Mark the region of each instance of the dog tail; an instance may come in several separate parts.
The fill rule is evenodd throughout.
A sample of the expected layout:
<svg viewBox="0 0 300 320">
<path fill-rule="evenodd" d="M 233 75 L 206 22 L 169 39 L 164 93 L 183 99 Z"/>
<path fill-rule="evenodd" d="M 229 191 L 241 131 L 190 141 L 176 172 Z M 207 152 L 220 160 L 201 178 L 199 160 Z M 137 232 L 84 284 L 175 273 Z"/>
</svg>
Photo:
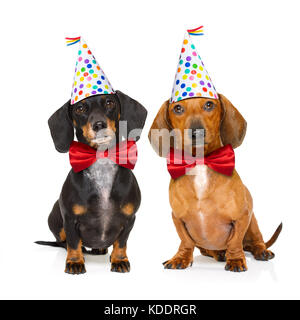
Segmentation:
<svg viewBox="0 0 300 320">
<path fill-rule="evenodd" d="M 266 247 L 269 248 L 275 243 L 279 236 L 282 230 L 283 224 L 281 223 L 278 227 L 273 235 L 269 241 L 265 243 Z"/>
<path fill-rule="evenodd" d="M 67 247 L 66 243 L 64 242 L 58 242 L 52 241 L 54 242 L 48 241 L 36 241 L 35 243 L 39 245 L 45 246 L 58 247 L 66 249 Z"/>
<path fill-rule="evenodd" d="M 52 241 L 54 242 L 48 241 L 36 241 L 35 244 L 46 246 L 57 247 L 67 249 L 67 245 L 66 242 L 58 242 Z M 107 249 L 93 249 L 89 250 L 82 246 L 82 251 L 84 254 L 91 255 L 105 255 L 109 252 L 108 251 Z"/>
</svg>

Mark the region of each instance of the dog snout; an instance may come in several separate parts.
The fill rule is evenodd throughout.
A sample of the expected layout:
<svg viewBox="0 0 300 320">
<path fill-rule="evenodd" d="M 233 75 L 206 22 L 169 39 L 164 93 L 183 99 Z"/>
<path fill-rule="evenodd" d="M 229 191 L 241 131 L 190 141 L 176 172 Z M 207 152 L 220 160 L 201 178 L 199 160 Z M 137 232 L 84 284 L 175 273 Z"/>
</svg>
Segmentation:
<svg viewBox="0 0 300 320">
<path fill-rule="evenodd" d="M 201 128 L 194 128 L 196 129 L 191 129 L 191 133 L 190 134 L 192 139 L 197 139 L 206 137 L 205 136 L 205 129 Z"/>
<path fill-rule="evenodd" d="M 189 134 L 189 137 L 193 140 L 203 139 L 206 135 L 206 131 L 203 125 L 199 122 L 195 123 L 190 126 Z"/>
<path fill-rule="evenodd" d="M 96 132 L 100 131 L 100 130 L 108 128 L 107 127 L 107 126 L 106 122 L 102 121 L 96 121 L 93 125 L 93 130 Z"/>
</svg>

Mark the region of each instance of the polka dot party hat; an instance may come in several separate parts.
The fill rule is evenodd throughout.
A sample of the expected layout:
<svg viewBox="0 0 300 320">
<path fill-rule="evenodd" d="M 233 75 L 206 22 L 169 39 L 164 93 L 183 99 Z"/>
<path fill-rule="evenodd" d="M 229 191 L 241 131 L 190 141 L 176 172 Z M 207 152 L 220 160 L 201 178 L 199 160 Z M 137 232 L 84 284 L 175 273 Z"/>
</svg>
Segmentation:
<svg viewBox="0 0 300 320">
<path fill-rule="evenodd" d="M 113 94 L 114 91 L 109 81 L 90 50 L 85 41 L 80 37 L 75 38 L 66 38 L 67 42 L 67 46 L 79 43 L 78 57 L 76 64 L 74 79 L 71 96 L 71 103 L 72 105 L 90 96 L 102 94 Z"/>
<path fill-rule="evenodd" d="M 204 66 L 204 65 L 200 56 L 197 52 L 196 48 L 191 39 L 191 35 L 195 35 L 198 36 L 203 35 L 203 26 L 195 29 L 187 30 L 184 39 L 180 57 L 178 66 L 174 82 L 170 103 L 177 102 L 184 99 L 190 98 L 201 97 L 215 99 L 219 99 L 215 88 L 207 71 Z"/>
</svg>

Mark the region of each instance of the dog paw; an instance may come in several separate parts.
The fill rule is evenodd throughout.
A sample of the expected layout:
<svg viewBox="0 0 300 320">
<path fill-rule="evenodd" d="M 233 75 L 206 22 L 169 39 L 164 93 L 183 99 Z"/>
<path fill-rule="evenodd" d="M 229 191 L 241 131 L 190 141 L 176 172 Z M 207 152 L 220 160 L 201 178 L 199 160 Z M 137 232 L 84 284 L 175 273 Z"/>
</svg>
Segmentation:
<svg viewBox="0 0 300 320">
<path fill-rule="evenodd" d="M 259 252 L 258 252 L 254 254 L 254 258 L 257 260 L 262 261 L 267 261 L 273 259 L 275 256 L 275 254 L 269 250 L 264 250 Z"/>
<path fill-rule="evenodd" d="M 182 270 L 192 266 L 193 264 L 193 260 L 189 258 L 186 258 L 176 257 L 163 263 L 165 269 L 173 269 Z"/>
<path fill-rule="evenodd" d="M 226 271 L 237 272 L 244 272 L 248 270 L 246 263 L 243 259 L 237 259 L 233 260 L 227 260 L 227 262 L 225 268 Z"/>
<path fill-rule="evenodd" d="M 130 272 L 130 262 L 125 260 L 120 260 L 122 261 L 112 262 L 111 267 L 111 272 L 126 273 Z"/>
<path fill-rule="evenodd" d="M 67 262 L 66 264 L 65 273 L 73 275 L 78 275 L 86 273 L 86 271 L 84 263 L 76 262 Z"/>
</svg>

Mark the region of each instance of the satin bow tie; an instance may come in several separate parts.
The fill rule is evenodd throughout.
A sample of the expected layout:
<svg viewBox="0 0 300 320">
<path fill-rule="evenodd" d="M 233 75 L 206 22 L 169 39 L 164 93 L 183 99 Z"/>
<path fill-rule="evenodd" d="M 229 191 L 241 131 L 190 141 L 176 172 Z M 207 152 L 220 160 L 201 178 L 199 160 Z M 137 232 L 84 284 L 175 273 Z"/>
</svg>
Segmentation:
<svg viewBox="0 0 300 320">
<path fill-rule="evenodd" d="M 198 164 L 202 164 L 206 165 L 213 170 L 224 175 L 231 176 L 235 167 L 235 156 L 234 151 L 231 145 L 226 145 L 226 146 L 219 148 L 203 158 L 196 158 L 186 154 L 183 158 L 182 151 L 171 149 L 168 158 L 168 162 L 167 167 L 170 174 L 173 179 L 179 178 L 179 177 L 184 175 Z"/>
<path fill-rule="evenodd" d="M 120 143 L 114 147 L 103 152 L 97 150 L 83 143 L 72 141 L 69 151 L 70 164 L 75 172 L 79 172 L 87 168 L 97 161 L 97 159 L 102 158 L 107 158 L 113 161 L 117 164 L 121 166 L 133 170 L 137 159 L 137 149 L 135 141 L 124 141 Z"/>
</svg>

